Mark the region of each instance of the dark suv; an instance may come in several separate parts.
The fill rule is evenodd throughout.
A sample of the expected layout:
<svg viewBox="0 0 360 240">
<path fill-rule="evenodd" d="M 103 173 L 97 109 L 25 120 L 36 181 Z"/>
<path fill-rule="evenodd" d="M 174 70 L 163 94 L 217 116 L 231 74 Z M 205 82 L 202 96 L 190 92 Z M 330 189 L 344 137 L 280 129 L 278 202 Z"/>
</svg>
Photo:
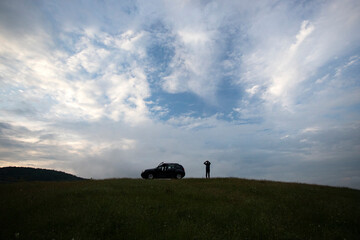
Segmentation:
<svg viewBox="0 0 360 240">
<path fill-rule="evenodd" d="M 158 167 L 152 169 L 148 169 L 144 170 L 141 174 L 141 177 L 145 179 L 162 178 L 173 178 L 180 179 L 184 177 L 185 175 L 185 171 L 182 165 L 181 165 L 177 163 L 160 163 Z"/>
</svg>

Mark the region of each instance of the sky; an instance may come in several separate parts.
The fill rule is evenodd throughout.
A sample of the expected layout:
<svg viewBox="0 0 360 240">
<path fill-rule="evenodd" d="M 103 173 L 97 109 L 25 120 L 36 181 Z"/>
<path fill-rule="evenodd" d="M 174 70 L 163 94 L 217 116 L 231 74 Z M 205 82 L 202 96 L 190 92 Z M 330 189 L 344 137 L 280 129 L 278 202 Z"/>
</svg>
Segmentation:
<svg viewBox="0 0 360 240">
<path fill-rule="evenodd" d="M 139 178 L 142 170 L 155 167 L 161 162 L 176 162 L 184 165 L 186 177 L 205 178 L 204 160 L 211 161 L 211 177 L 232 177 L 305 183 L 360 188 L 360 0 L 243 1 L 239 0 L 209 1 L 188 0 L 88 1 L 23 1 L 1 0 L 0 8 L 0 167 L 18 166 L 55 169 L 88 178 Z"/>
</svg>

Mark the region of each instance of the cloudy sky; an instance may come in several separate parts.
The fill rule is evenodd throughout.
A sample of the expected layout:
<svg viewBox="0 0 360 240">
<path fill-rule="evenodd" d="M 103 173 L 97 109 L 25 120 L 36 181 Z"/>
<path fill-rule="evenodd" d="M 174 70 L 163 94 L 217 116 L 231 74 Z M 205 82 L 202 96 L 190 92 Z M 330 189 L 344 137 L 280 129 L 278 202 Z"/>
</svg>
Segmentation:
<svg viewBox="0 0 360 240">
<path fill-rule="evenodd" d="M 234 177 L 311 183 L 360 188 L 360 0 L 238 1 L 145 0 L 141 1 L 24 1 L 1 0 L 0 8 L 0 166 L 24 166 L 55 169 L 72 173 L 82 177 L 103 178 L 140 177 L 141 170 L 156 166 L 161 162 L 178 162 L 184 166 L 188 177 L 205 177 L 203 161 L 211 160 L 213 177 Z"/>
</svg>

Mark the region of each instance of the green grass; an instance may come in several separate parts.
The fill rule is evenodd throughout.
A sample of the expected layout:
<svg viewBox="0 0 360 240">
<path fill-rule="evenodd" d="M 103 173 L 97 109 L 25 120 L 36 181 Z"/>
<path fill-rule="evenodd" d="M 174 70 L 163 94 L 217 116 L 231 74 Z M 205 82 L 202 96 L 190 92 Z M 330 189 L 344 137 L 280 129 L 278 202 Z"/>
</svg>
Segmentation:
<svg viewBox="0 0 360 240">
<path fill-rule="evenodd" d="M 120 179 L 102 180 L 93 180 L 74 182 L 30 182 L 6 184 L 0 184 L 0 213 L 1 239 L 150 239 L 360 239 L 360 191 L 352 189 L 300 184 L 224 178 L 207 180 L 203 179 L 161 180 Z"/>
</svg>

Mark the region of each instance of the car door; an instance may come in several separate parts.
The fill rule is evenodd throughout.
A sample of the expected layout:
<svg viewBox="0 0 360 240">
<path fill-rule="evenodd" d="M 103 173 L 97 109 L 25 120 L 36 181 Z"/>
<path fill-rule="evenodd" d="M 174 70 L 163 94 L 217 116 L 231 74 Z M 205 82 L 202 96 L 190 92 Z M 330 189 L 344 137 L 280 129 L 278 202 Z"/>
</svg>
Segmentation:
<svg viewBox="0 0 360 240">
<path fill-rule="evenodd" d="M 164 164 L 160 165 L 157 169 L 159 179 L 160 178 L 167 178 L 167 172 L 168 166 L 167 164 Z"/>
<path fill-rule="evenodd" d="M 174 165 L 170 164 L 169 164 L 166 172 L 167 178 L 174 178 L 176 174 L 176 170 Z"/>
<path fill-rule="evenodd" d="M 156 178 L 160 178 L 162 173 L 161 168 L 159 165 L 158 167 L 154 168 L 154 172 L 153 170 L 154 176 Z"/>
</svg>

